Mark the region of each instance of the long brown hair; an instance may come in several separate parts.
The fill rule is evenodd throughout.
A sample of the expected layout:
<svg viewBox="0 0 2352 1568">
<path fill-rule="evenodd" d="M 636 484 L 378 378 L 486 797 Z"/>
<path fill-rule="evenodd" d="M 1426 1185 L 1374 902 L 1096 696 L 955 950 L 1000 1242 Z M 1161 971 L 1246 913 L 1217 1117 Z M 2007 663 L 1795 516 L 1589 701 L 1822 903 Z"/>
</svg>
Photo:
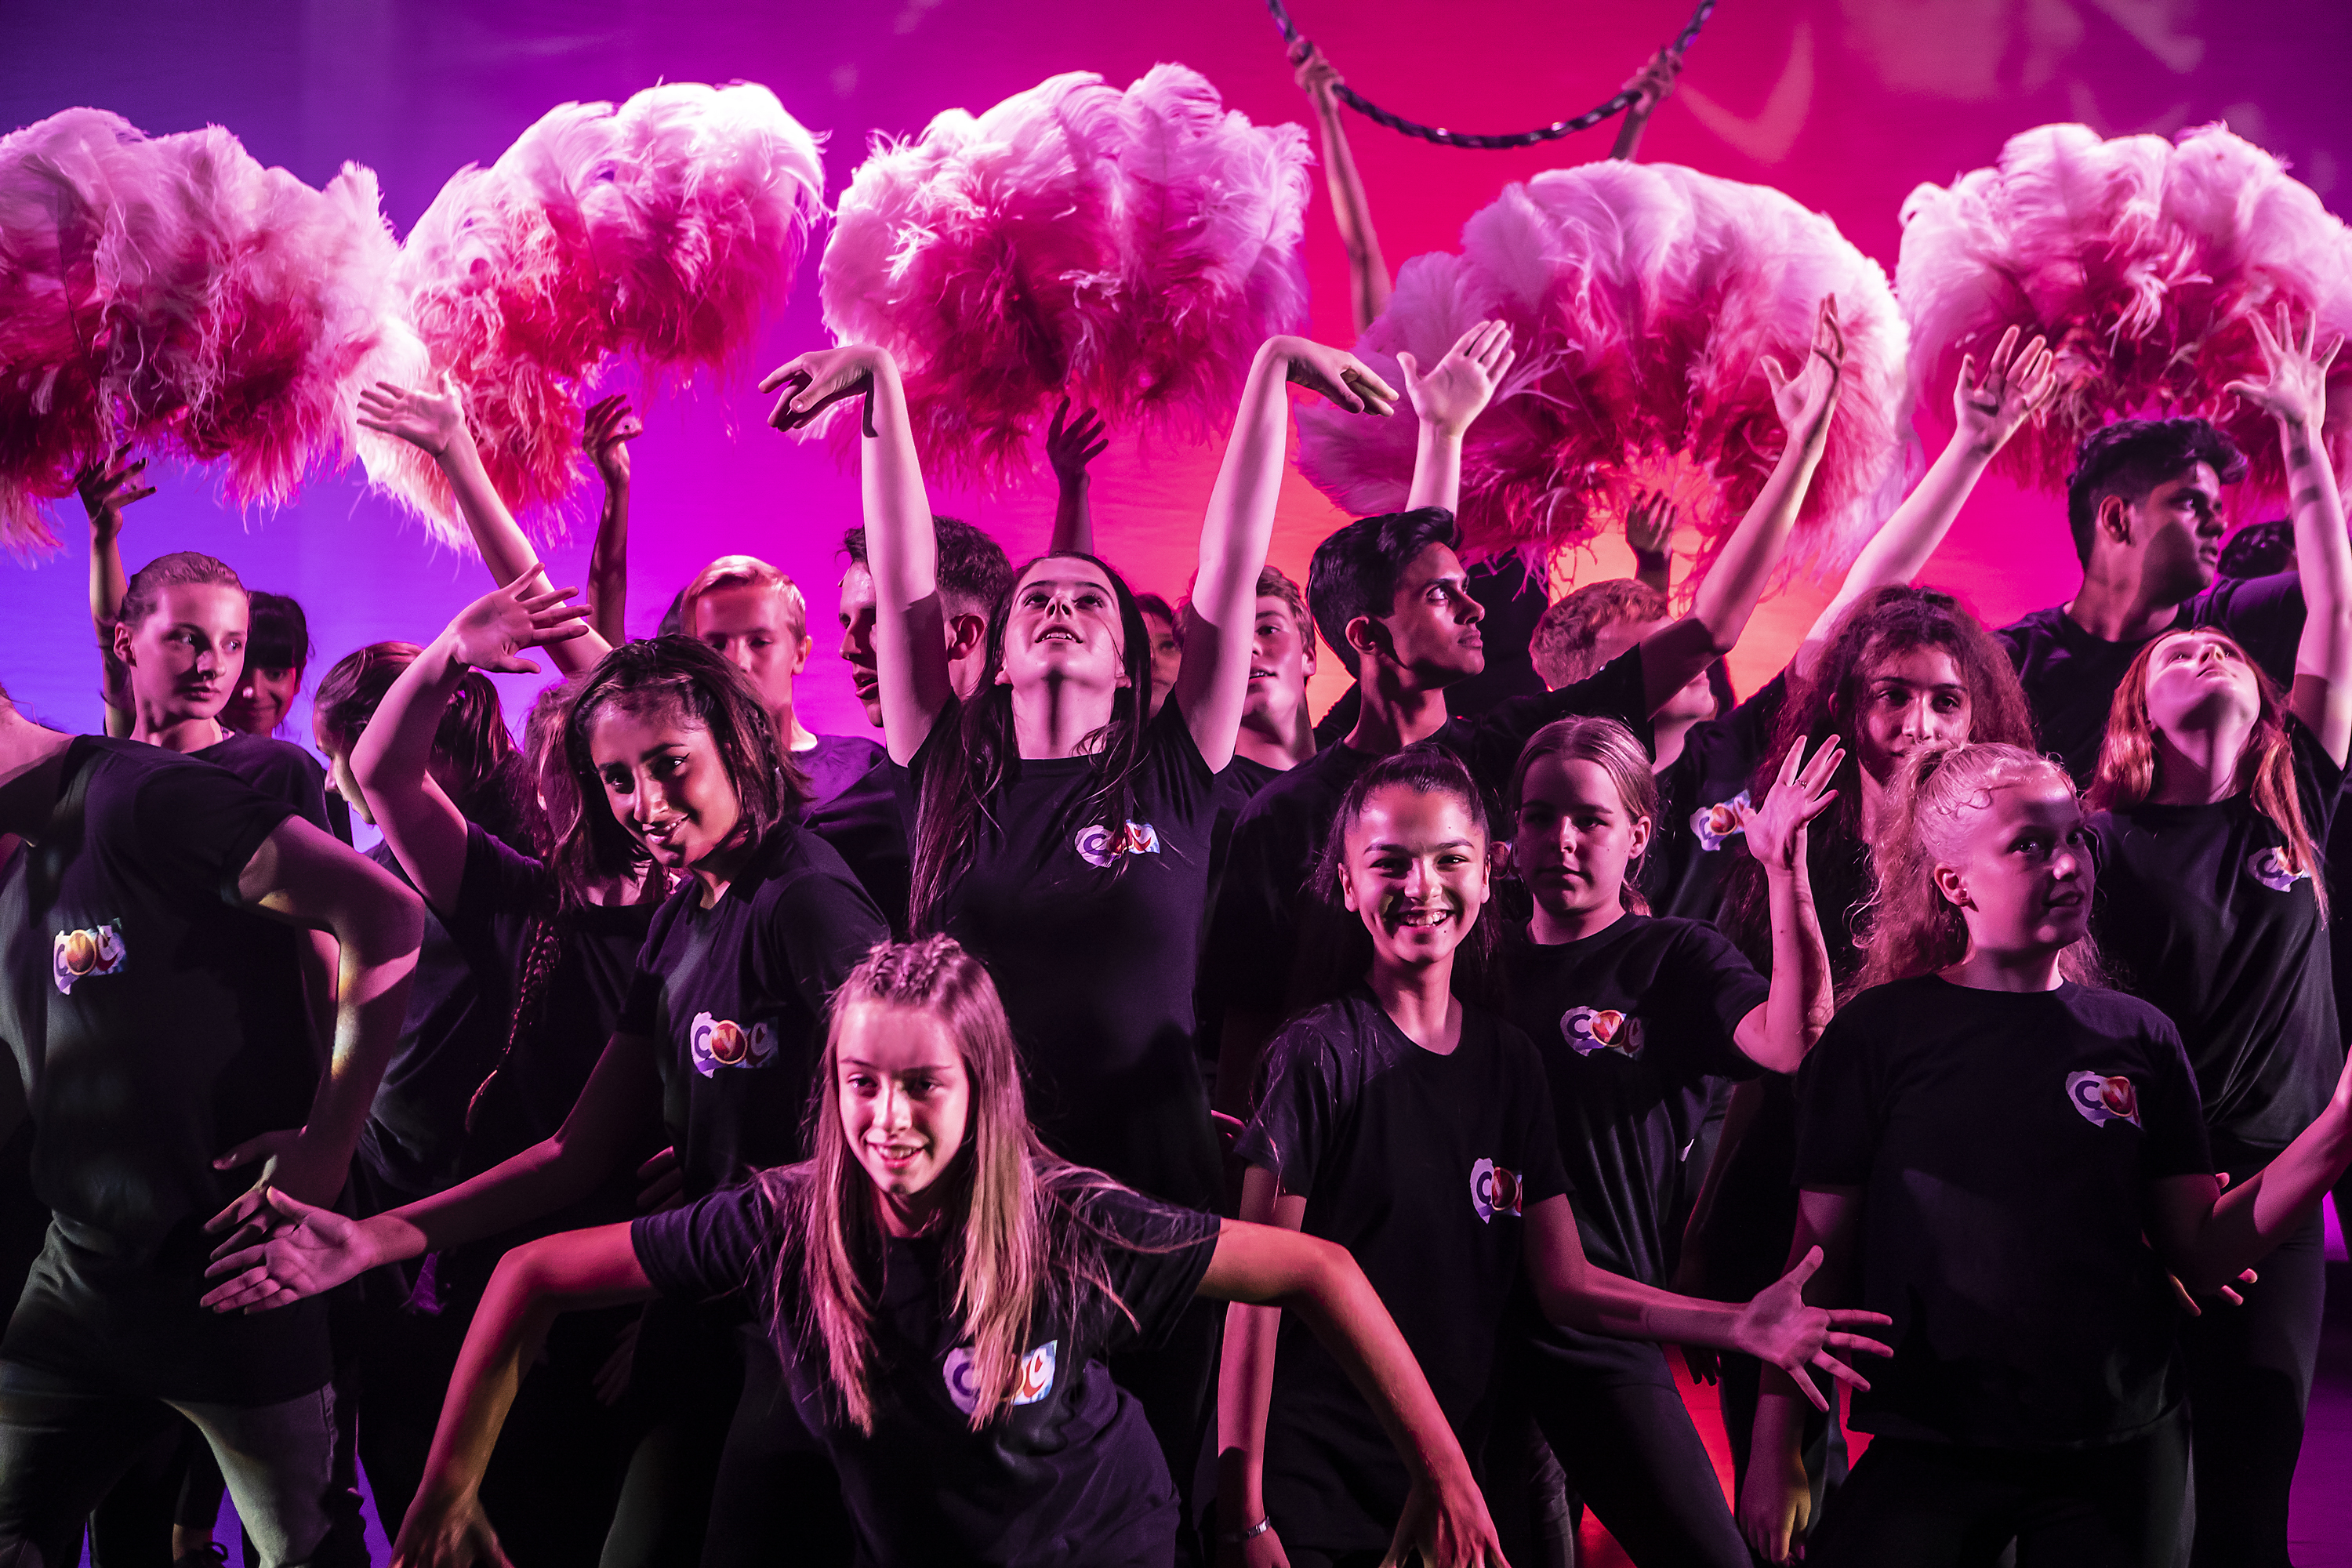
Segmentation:
<svg viewBox="0 0 2352 1568">
<path fill-rule="evenodd" d="M 944 901 L 974 861 L 985 803 L 1018 760 L 1011 687 L 999 681 L 1013 600 L 1026 573 L 1045 559 L 1066 558 L 1086 561 L 1101 570 L 1114 590 L 1122 626 L 1122 663 L 1129 683 L 1115 692 L 1109 721 L 1085 740 L 1080 748 L 1089 764 L 1090 790 L 1055 827 L 1064 833 L 1097 825 L 1115 831 L 1130 818 L 1135 787 L 1145 759 L 1151 654 L 1150 637 L 1136 596 L 1118 572 L 1094 554 L 1063 551 L 1033 558 L 1017 571 L 990 614 L 984 663 L 971 697 L 961 700 L 951 721 L 958 728 L 952 742 L 926 764 L 912 847 L 909 924 L 918 932 L 940 928 Z M 1125 870 L 1123 856 L 1114 870 Z"/>
<path fill-rule="evenodd" d="M 1618 720 L 1597 716 L 1576 716 L 1547 723 L 1526 743 L 1515 765 L 1505 799 L 1511 834 L 1515 836 L 1526 775 L 1536 763 L 1546 759 L 1590 762 L 1601 769 L 1619 793 L 1622 808 L 1632 817 L 1646 818 L 1653 827 L 1649 846 L 1654 846 L 1662 828 L 1660 796 L 1648 752 L 1633 732 Z M 1649 845 L 1643 853 L 1628 860 L 1621 884 L 1621 907 L 1636 915 L 1649 915 L 1650 908 L 1637 883 Z"/>
<path fill-rule="evenodd" d="M 1875 890 L 1856 921 L 1865 933 L 1867 959 L 1851 991 L 1937 972 L 1964 959 L 1969 940 L 1963 913 L 1934 882 L 1937 867 L 1952 864 L 1966 845 L 1968 813 L 1988 806 L 1993 791 L 2042 778 L 2055 782 L 2073 793 L 2072 781 L 2058 763 L 2015 744 L 1971 742 L 1925 746 L 1906 760 L 1885 804 L 1874 854 Z M 2085 985 L 2105 984 L 2095 946 L 2087 933 L 2060 956 L 2061 973 Z"/>
<path fill-rule="evenodd" d="M 2210 626 L 2196 630 L 2226 643 L 2253 676 L 2258 695 L 2258 717 L 2240 759 L 2233 792 L 2250 792 L 2254 807 L 2280 831 L 2292 870 L 2309 876 L 2323 926 L 2328 919 L 2329 907 L 2321 852 L 2312 837 L 2301 809 L 2285 703 L 2275 683 L 2234 639 Z M 2176 634 L 2165 634 L 2139 651 L 2116 692 L 2095 774 L 2088 791 L 2088 809 L 2124 812 L 2144 804 L 2156 790 L 2160 759 L 2147 700 L 2147 675 L 2157 651 Z"/>
<path fill-rule="evenodd" d="M 1838 620 L 1806 681 L 1789 674 L 1789 688 L 1773 733 L 1750 784 L 1750 799 L 1760 804 L 1777 780 L 1780 763 L 1798 744 L 1808 756 L 1832 733 L 1845 742 L 1845 755 L 1831 782 L 1838 799 L 1809 829 L 1807 863 L 1834 976 L 1847 980 L 1861 967 L 1863 953 L 1837 934 L 1872 896 L 1872 853 L 1862 828 L 1863 788 L 1856 724 L 1873 670 L 1885 659 L 1922 647 L 1937 648 L 1950 657 L 1970 695 L 1969 742 L 2033 747 L 2032 714 L 2009 658 L 1985 626 L 1950 595 L 1930 588 L 1889 586 L 1863 596 Z M 1771 957 L 1768 882 L 1761 866 L 1745 855 L 1730 868 L 1719 925 L 1759 969 L 1769 971 Z"/>
<path fill-rule="evenodd" d="M 1039 1142 L 1026 1111 L 1017 1048 L 998 993 L 985 968 L 951 938 L 936 934 L 907 942 L 877 944 L 830 999 L 828 1036 L 814 1075 L 805 1131 L 811 1159 L 802 1165 L 763 1172 L 761 1185 L 782 1236 L 770 1296 L 779 1343 L 789 1339 L 784 1303 L 799 1299 L 803 1328 L 825 1347 L 832 1388 L 849 1421 L 869 1435 L 874 1422 L 872 1322 L 885 1245 L 876 1193 L 848 1141 L 838 1103 L 839 1058 L 847 1012 L 859 1005 L 878 1004 L 922 1012 L 942 1023 L 955 1042 L 969 1081 L 970 1107 L 963 1142 L 942 1176 L 946 1272 L 956 1281 L 952 1303 L 960 1339 L 968 1343 L 975 1397 L 969 1419 L 973 1431 L 987 1426 L 1016 1391 L 1030 1328 L 1043 1308 L 1083 1285 L 1100 1291 L 1123 1310 L 1103 1260 L 1104 1233 L 1086 1218 L 1086 1198 L 1115 1186 L 1108 1178 L 1056 1159 Z"/>
</svg>

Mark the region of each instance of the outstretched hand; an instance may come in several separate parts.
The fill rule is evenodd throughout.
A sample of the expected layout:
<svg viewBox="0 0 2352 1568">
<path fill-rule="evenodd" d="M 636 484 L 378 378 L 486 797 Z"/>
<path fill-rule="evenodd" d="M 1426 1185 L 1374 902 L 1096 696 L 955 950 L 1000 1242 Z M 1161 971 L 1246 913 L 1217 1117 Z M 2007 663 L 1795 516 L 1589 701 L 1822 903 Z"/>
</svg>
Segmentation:
<svg viewBox="0 0 2352 1568">
<path fill-rule="evenodd" d="M 1851 1309 L 1821 1309 L 1803 1302 L 1802 1287 L 1822 1263 L 1822 1250 L 1815 1246 L 1782 1278 L 1743 1307 L 1734 1331 L 1741 1351 L 1781 1368 L 1817 1409 L 1829 1409 L 1829 1401 L 1806 1370 L 1809 1365 L 1867 1391 L 1869 1383 L 1833 1352 L 1843 1351 L 1892 1355 L 1892 1348 L 1875 1340 L 1843 1331 L 1852 1328 L 1890 1325 L 1893 1320 L 1884 1314 Z"/>
<path fill-rule="evenodd" d="M 156 493 L 155 487 L 140 485 L 139 478 L 146 466 L 146 458 L 128 462 L 129 442 L 117 446 L 105 459 L 86 465 L 77 475 L 76 484 L 96 540 L 109 542 L 121 532 L 122 509 Z"/>
<path fill-rule="evenodd" d="M 1636 93 L 1636 100 L 1629 111 L 1634 113 L 1645 113 L 1653 110 L 1671 93 L 1683 64 L 1681 56 L 1672 48 L 1662 47 L 1639 70 L 1627 79 L 1620 90 Z"/>
<path fill-rule="evenodd" d="M 872 345 L 855 343 L 803 353 L 767 374 L 758 385 L 762 394 L 784 389 L 768 420 L 777 430 L 793 431 L 806 426 L 833 404 L 852 396 L 864 396 L 863 432 L 868 439 L 877 437 L 870 401 L 876 367 L 886 352 Z"/>
<path fill-rule="evenodd" d="M 1791 746 L 1783 760 L 1776 782 L 1748 817 L 1745 832 L 1750 854 L 1769 872 L 1793 870 L 1805 860 L 1809 826 L 1835 802 L 1839 792 L 1827 786 L 1845 755 L 1837 737 L 1825 738 L 1809 763 L 1804 760 L 1802 740 Z"/>
<path fill-rule="evenodd" d="M 644 433 L 642 423 L 634 412 L 625 394 L 614 394 L 589 406 L 583 420 L 583 447 L 609 489 L 627 486 L 632 473 L 627 444 Z"/>
<path fill-rule="evenodd" d="M 278 1190 L 264 1190 L 250 1206 L 243 1199 L 207 1224 L 206 1232 L 216 1235 L 234 1223 L 237 1230 L 216 1247 L 205 1278 L 219 1281 L 199 1302 L 217 1312 L 267 1310 L 314 1296 L 352 1279 L 374 1264 L 360 1223 L 325 1207 L 306 1204 Z"/>
<path fill-rule="evenodd" d="M 2018 352 L 2021 329 L 2013 325 L 2007 329 L 1989 357 L 1982 378 L 1976 377 L 1973 355 L 1964 355 L 1954 394 L 1957 431 L 1987 458 L 1997 453 L 2013 435 L 2048 402 L 2057 387 L 2054 355 L 2039 334 Z"/>
<path fill-rule="evenodd" d="M 537 673 L 539 665 L 520 656 L 523 649 L 567 641 L 587 635 L 586 605 L 567 603 L 579 590 L 568 587 L 535 593 L 529 589 L 539 574 L 531 574 L 476 600 L 452 619 L 445 634 L 456 662 L 471 668 L 500 673 Z"/>
<path fill-rule="evenodd" d="M 1638 557 L 1658 557 L 1667 553 L 1679 516 L 1679 507 L 1664 489 L 1644 489 L 1636 491 L 1626 511 L 1625 531 L 1629 549 Z"/>
<path fill-rule="evenodd" d="M 1822 432 L 1835 406 L 1841 388 L 1846 345 L 1833 295 L 1822 299 L 1807 359 L 1795 376 L 1788 374 L 1776 358 L 1767 355 L 1759 362 L 1780 420 L 1792 441 L 1808 441 Z"/>
<path fill-rule="evenodd" d="M 2327 374 L 2344 342 L 2340 335 L 2322 355 L 2316 353 L 2317 324 L 2315 312 L 2298 333 L 2287 307 L 2279 306 L 2274 331 L 2259 317 L 2252 319 L 2256 342 L 2265 360 L 2269 378 L 2260 382 L 2245 378 L 2230 383 L 2224 390 L 2250 403 L 2289 427 L 2319 428 L 2326 411 Z"/>
<path fill-rule="evenodd" d="M 1046 457 L 1061 485 L 1066 488 L 1085 481 L 1089 463 L 1109 446 L 1102 416 L 1093 409 L 1081 410 L 1074 420 L 1071 416 L 1071 400 L 1065 395 L 1052 417 L 1045 438 Z"/>
<path fill-rule="evenodd" d="M 1421 420 L 1450 436 L 1460 437 L 1490 402 L 1515 358 L 1508 324 L 1496 321 L 1479 322 L 1463 334 L 1443 358 L 1424 374 L 1411 353 L 1400 353 L 1397 357 L 1406 393 Z"/>
<path fill-rule="evenodd" d="M 1303 338 L 1285 336 L 1273 340 L 1269 346 L 1284 357 L 1286 380 L 1320 395 L 1349 412 L 1386 416 L 1392 412 L 1400 395 L 1351 353 Z"/>
<path fill-rule="evenodd" d="M 357 421 L 362 428 L 404 439 L 438 459 L 467 432 L 462 395 L 452 374 L 444 371 L 436 389 L 411 388 L 383 380 L 360 393 Z"/>
</svg>

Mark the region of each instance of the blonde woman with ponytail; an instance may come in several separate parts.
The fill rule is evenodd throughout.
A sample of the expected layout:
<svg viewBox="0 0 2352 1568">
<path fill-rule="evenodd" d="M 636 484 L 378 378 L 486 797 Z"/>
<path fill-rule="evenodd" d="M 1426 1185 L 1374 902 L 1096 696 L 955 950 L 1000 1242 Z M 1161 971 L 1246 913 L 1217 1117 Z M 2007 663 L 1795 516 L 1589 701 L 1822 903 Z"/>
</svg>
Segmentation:
<svg viewBox="0 0 2352 1568">
<path fill-rule="evenodd" d="M 1379 1414 L 1414 1479 L 1388 1562 L 1413 1552 L 1444 1568 L 1501 1563 L 1485 1506 L 1465 1458 L 1397 1330 L 1347 1252 L 1323 1241 L 1162 1205 L 1046 1152 L 1031 1131 L 1013 1034 L 989 973 L 951 938 L 936 937 L 875 949 L 835 993 L 809 1116 L 810 1159 L 666 1214 L 534 1242 L 507 1254 L 477 1314 L 447 1398 L 424 1487 L 398 1533 L 396 1563 L 436 1568 L 503 1560 L 478 1490 L 520 1379 L 557 1312 L 665 1294 L 697 1300 L 740 1290 L 763 1321 L 783 1364 L 793 1405 L 769 1419 L 803 1422 L 837 1467 L 863 1563 L 1166 1564 L 1173 1561 L 1177 1496 L 1139 1406 L 1108 1376 L 1103 1356 L 1163 1336 L 1195 1296 L 1277 1305 L 1305 1317 Z"/>
</svg>

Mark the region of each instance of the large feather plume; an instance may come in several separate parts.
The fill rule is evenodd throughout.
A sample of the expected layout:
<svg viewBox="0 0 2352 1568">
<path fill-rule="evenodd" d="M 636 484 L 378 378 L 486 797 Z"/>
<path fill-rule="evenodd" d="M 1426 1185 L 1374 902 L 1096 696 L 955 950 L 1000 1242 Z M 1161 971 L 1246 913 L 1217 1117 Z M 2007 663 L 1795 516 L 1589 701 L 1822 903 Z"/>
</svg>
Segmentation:
<svg viewBox="0 0 2352 1568">
<path fill-rule="evenodd" d="M 69 493 L 76 471 L 122 441 L 224 465 L 227 493 L 239 501 L 283 502 L 312 464 L 341 449 L 351 430 L 357 373 L 394 338 L 383 321 L 395 246 L 380 215 L 373 174 L 350 164 L 321 192 L 257 163 L 219 127 L 151 140 L 112 113 L 78 108 L 0 139 L 0 531 L 16 548 L 51 544 L 41 505 Z"/>
<path fill-rule="evenodd" d="M 824 178 L 817 142 L 763 86 L 667 83 L 622 103 L 565 103 L 541 119 L 492 166 L 462 169 L 443 189 L 403 245 L 396 277 L 402 310 L 435 374 L 455 376 L 493 484 L 520 514 L 562 500 L 576 484 L 583 391 L 615 358 L 626 358 L 657 379 L 724 365 L 750 347 L 762 308 L 783 296 L 822 204 Z M 372 436 L 361 447 L 373 479 L 418 510 L 452 542 L 462 542 L 438 468 L 406 444 Z"/>
<path fill-rule="evenodd" d="M 931 470 L 994 484 L 1027 470 L 1045 411 L 1063 394 L 1098 409 L 1114 426 L 1197 434 L 1225 420 L 1258 343 L 1304 319 L 1300 242 L 1307 194 L 1305 134 L 1296 126 L 1254 127 L 1193 70 L 1163 63 L 1120 93 L 1089 72 L 1057 76 L 976 116 L 959 110 L 941 113 L 914 142 L 877 142 L 844 195 L 820 271 L 825 321 L 837 340 L 886 345 L 902 365 L 919 450 Z"/>
<path fill-rule="evenodd" d="M 1431 254 L 1406 262 L 1388 306 L 1356 352 L 1394 385 L 1399 351 L 1431 367 L 1471 324 L 1497 317 L 1512 326 L 1517 363 L 1465 440 L 1460 515 L 1469 547 L 1485 554 L 1517 550 L 1538 561 L 1584 542 L 1622 512 L 1634 489 L 1662 488 L 1679 498 L 1709 560 L 1759 492 L 1786 443 L 1759 362 L 1769 353 L 1793 374 L 1807 357 L 1821 299 L 1834 295 L 1848 342 L 1843 388 L 1791 549 L 1791 561 L 1832 564 L 1849 559 L 1880 518 L 1895 469 L 1906 333 L 1883 271 L 1818 216 L 1776 190 L 1723 180 L 1677 166 L 1610 161 L 1546 173 L 1510 187 L 1465 224 L 1460 255 Z M 1301 470 L 1340 507 L 1360 515 L 1400 509 L 1409 489 L 1415 440 L 1409 421 L 1368 419 L 1318 407 L 1299 410 Z"/>
<path fill-rule="evenodd" d="M 2106 140 L 2083 125 L 2046 125 L 2010 139 L 1996 166 L 1969 172 L 1947 188 L 1924 184 L 1906 199 L 1896 288 L 1911 333 L 1911 385 L 1928 419 L 1949 428 L 1951 395 L 1961 356 L 1972 353 L 1979 362 L 2010 324 L 2047 337 L 2055 351 L 2059 387 L 2042 419 L 2016 435 L 1998 463 L 2022 482 L 2063 489 L 2082 437 L 2117 416 L 2189 415 L 2212 418 L 2249 456 L 2255 489 L 2276 495 L 2284 483 L 2278 444 L 2268 417 L 2222 392 L 2229 381 L 2263 371 L 2249 320 L 2284 306 L 2319 317 L 2321 344 L 2352 330 L 2352 233 L 2270 154 L 2214 124 L 2185 132 L 2177 144 L 2150 134 Z M 2333 374 L 2352 378 L 2352 360 Z"/>
</svg>

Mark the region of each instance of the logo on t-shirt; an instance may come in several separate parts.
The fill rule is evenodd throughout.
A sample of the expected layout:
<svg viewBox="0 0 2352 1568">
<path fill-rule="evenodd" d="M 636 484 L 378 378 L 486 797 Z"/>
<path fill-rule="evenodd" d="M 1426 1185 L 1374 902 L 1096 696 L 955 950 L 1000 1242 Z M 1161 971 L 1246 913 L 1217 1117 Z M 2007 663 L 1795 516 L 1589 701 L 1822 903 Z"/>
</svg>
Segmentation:
<svg viewBox="0 0 2352 1568">
<path fill-rule="evenodd" d="M 777 1051 L 773 1024 L 764 1020 L 749 1028 L 730 1020 L 716 1019 L 708 1011 L 696 1014 L 689 1034 L 689 1057 L 696 1070 L 708 1079 L 723 1068 L 764 1068 L 773 1060 Z"/>
<path fill-rule="evenodd" d="M 53 977 L 60 994 L 69 994 L 77 981 L 121 973 L 127 963 L 127 952 L 120 920 L 91 928 L 56 933 L 53 945 Z"/>
<path fill-rule="evenodd" d="M 1639 1058 L 1643 1046 L 1640 1020 L 1619 1010 L 1580 1006 L 1568 1010 L 1559 1020 L 1563 1038 L 1579 1054 L 1588 1056 L 1601 1050 L 1613 1050 L 1631 1059 Z"/>
<path fill-rule="evenodd" d="M 1091 826 L 1080 831 L 1075 841 L 1075 847 L 1081 857 L 1095 867 L 1108 868 L 1123 855 L 1160 853 L 1160 837 L 1154 826 L 1129 821 L 1118 832 L 1100 826 Z"/>
<path fill-rule="evenodd" d="M 2142 1125 L 2134 1087 L 2127 1078 L 2120 1076 L 2108 1077 L 2095 1072 L 2082 1071 L 2069 1074 L 2065 1081 L 2069 1100 L 2083 1116 L 2095 1127 L 2118 1119 L 2138 1128 Z"/>
<path fill-rule="evenodd" d="M 1691 817 L 1691 826 L 1703 851 L 1717 851 L 1730 838 L 1744 835 L 1753 812 L 1749 791 L 1744 789 L 1738 795 L 1726 801 L 1700 808 Z"/>
<path fill-rule="evenodd" d="M 1523 1212 L 1523 1183 L 1519 1174 L 1497 1164 L 1490 1159 L 1481 1159 L 1473 1165 L 1470 1184 L 1474 1209 L 1483 1222 L 1490 1222 L 1497 1214 L 1508 1217 L 1520 1217 Z"/>
<path fill-rule="evenodd" d="M 1015 1405 L 1034 1404 L 1045 1398 L 1053 1390 L 1057 1361 L 1058 1341 L 1052 1341 L 1032 1350 L 1023 1358 L 1009 1403 Z M 944 1380 L 951 1401 L 966 1415 L 972 1414 L 980 1398 L 969 1350 L 960 1347 L 949 1352 L 943 1365 Z"/>
<path fill-rule="evenodd" d="M 2308 876 L 2307 871 L 2293 866 L 2284 847 L 2273 846 L 2254 852 L 2246 862 L 2248 871 L 2259 883 L 2273 890 L 2284 892 L 2291 890 L 2296 883 Z"/>
</svg>

